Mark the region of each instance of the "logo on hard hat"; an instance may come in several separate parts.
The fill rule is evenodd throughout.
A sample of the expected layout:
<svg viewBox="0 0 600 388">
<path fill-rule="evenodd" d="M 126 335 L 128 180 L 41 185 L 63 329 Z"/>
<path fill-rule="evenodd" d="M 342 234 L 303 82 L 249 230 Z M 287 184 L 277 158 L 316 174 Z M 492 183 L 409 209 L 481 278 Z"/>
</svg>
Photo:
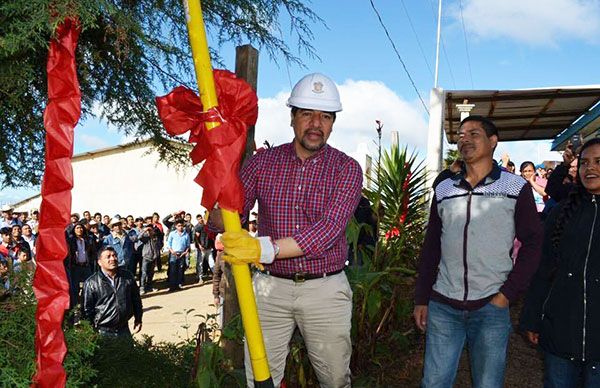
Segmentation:
<svg viewBox="0 0 600 388">
<path fill-rule="evenodd" d="M 312 91 L 315 93 L 319 94 L 324 92 L 323 87 L 323 83 L 321 82 L 314 82 Z"/>
</svg>

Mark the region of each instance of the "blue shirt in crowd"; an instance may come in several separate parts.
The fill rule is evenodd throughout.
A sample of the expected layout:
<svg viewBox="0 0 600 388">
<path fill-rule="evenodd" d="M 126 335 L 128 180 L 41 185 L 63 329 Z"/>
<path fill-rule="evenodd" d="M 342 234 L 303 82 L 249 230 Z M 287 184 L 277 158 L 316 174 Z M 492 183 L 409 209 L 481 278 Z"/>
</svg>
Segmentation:
<svg viewBox="0 0 600 388">
<path fill-rule="evenodd" d="M 169 234 L 167 241 L 167 247 L 172 250 L 176 252 L 182 252 L 190 247 L 190 236 L 185 230 L 180 233 L 176 230 L 172 230 Z"/>
</svg>

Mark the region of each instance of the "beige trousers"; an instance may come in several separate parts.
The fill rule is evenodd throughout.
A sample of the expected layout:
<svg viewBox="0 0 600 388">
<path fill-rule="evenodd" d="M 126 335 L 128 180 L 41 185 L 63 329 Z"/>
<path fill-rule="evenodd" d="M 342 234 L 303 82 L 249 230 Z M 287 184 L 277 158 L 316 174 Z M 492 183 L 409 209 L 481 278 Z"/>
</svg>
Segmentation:
<svg viewBox="0 0 600 388">
<path fill-rule="evenodd" d="M 349 366 L 352 348 L 350 339 L 352 306 L 352 291 L 344 272 L 329 277 L 307 280 L 303 283 L 296 283 L 291 280 L 278 278 L 258 272 L 253 276 L 253 285 L 271 374 L 275 387 L 279 387 L 284 374 L 286 357 L 289 351 L 289 342 L 297 325 L 303 337 L 311 363 L 315 371 L 321 387 L 328 388 L 351 387 L 351 383 Z M 248 386 L 253 388 L 253 375 L 247 345 L 245 351 L 245 367 Z"/>
</svg>

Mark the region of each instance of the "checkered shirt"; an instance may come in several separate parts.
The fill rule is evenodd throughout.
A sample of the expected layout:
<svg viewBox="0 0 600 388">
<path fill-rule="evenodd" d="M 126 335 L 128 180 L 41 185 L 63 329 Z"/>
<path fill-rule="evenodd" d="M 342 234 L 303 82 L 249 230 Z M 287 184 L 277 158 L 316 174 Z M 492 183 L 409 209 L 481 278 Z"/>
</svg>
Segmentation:
<svg viewBox="0 0 600 388">
<path fill-rule="evenodd" d="M 297 157 L 292 142 L 257 153 L 242 168 L 241 177 L 245 190 L 244 214 L 247 214 L 258 200 L 259 236 L 269 236 L 274 240 L 288 237 L 292 237 L 306 255 L 294 258 L 276 260 L 272 265 L 265 265 L 265 269 L 277 274 L 288 275 L 298 272 L 317 274 L 336 271 L 343 268 L 347 257 L 347 242 L 345 236 L 345 229 L 359 202 L 362 185 L 362 171 L 357 161 L 327 144 L 317 153 L 304 161 Z"/>
</svg>

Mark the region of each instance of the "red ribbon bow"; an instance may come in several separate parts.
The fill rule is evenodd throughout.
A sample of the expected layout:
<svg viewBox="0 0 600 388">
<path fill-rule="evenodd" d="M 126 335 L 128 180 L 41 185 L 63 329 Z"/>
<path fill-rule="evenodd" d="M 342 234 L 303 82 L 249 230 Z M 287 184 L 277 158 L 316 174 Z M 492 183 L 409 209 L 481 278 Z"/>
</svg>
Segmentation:
<svg viewBox="0 0 600 388">
<path fill-rule="evenodd" d="M 211 210 L 217 201 L 222 208 L 241 213 L 243 209 L 243 190 L 239 175 L 240 162 L 246 141 L 246 135 L 248 127 L 255 124 L 258 116 L 258 99 L 256 94 L 248 83 L 226 70 L 214 70 L 214 77 L 219 106 L 204 112 L 199 96 L 193 91 L 185 87 L 179 86 L 165 96 L 155 98 L 159 115 L 167 132 L 173 136 L 190 131 L 189 142 L 196 144 L 190 154 L 193 164 L 206 161 L 194 181 L 203 187 L 202 206 Z M 219 126 L 207 131 L 205 122 L 220 122 Z"/>
</svg>

